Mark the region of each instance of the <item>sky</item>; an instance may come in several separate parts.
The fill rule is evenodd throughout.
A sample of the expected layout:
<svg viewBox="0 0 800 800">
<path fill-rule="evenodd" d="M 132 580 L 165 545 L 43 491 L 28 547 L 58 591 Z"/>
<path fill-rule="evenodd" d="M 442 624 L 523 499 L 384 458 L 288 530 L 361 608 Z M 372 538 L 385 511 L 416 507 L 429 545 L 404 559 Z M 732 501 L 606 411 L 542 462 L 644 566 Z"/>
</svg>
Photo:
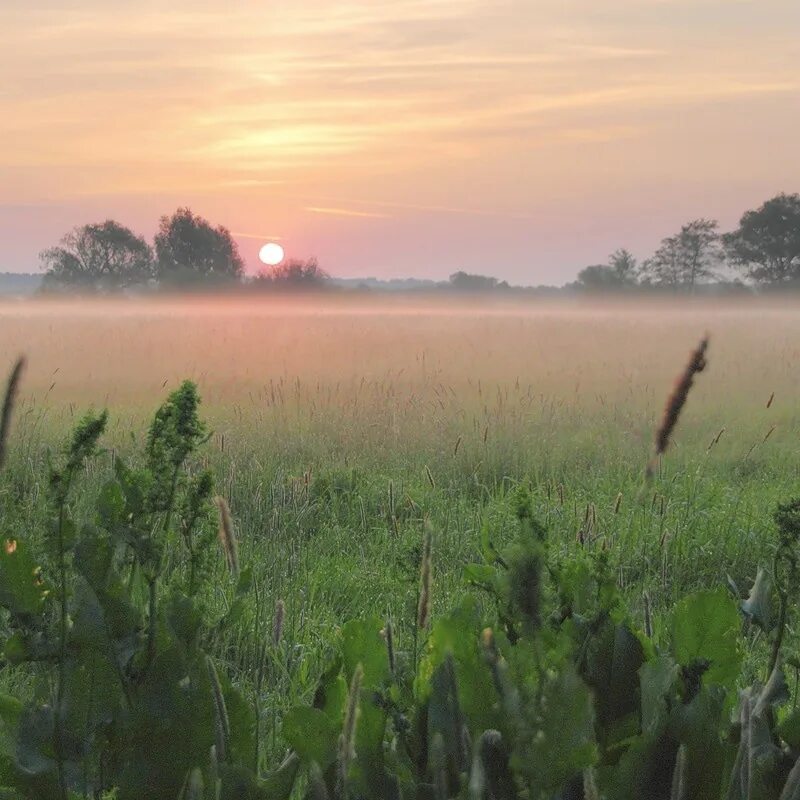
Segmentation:
<svg viewBox="0 0 800 800">
<path fill-rule="evenodd" d="M 741 213 L 780 191 L 800 191 L 800 2 L 794 0 L 318 0 L 1 0 L 0 5 L 0 271 L 36 271 L 39 253 L 76 225 L 113 218 L 152 238 L 160 217 L 183 205 L 234 232 L 251 270 L 261 243 L 276 240 L 295 258 L 317 257 L 321 266 L 337 276 L 444 278 L 460 268 L 526 284 L 561 284 L 621 246 L 644 258 L 683 223 L 697 217 L 716 217 L 724 230 L 734 227 Z"/>
</svg>

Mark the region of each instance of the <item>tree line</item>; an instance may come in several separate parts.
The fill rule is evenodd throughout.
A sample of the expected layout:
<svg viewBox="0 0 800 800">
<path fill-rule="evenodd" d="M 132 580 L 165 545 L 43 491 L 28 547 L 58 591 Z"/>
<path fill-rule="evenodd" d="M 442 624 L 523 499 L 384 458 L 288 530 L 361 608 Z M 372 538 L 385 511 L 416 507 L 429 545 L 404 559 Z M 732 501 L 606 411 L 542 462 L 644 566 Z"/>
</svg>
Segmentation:
<svg viewBox="0 0 800 800">
<path fill-rule="evenodd" d="M 663 239 L 653 255 L 640 262 L 626 249 L 615 250 L 606 263 L 586 266 L 565 290 L 590 291 L 666 290 L 692 292 L 715 281 L 744 288 L 744 281 L 759 287 L 800 287 L 800 194 L 781 193 L 743 214 L 736 229 L 722 234 L 716 220 L 701 218 L 685 223 L 678 232 Z M 162 216 L 152 245 L 128 228 L 113 220 L 76 227 L 56 246 L 41 253 L 45 290 L 116 291 L 151 285 L 162 288 L 219 287 L 243 284 L 246 266 L 231 232 L 224 226 L 215 226 L 187 208 L 179 208 L 172 216 Z M 288 259 L 276 267 L 262 272 L 247 281 L 252 288 L 317 288 L 331 283 L 315 259 L 305 260 Z M 439 287 L 460 291 L 511 291 L 520 289 L 496 278 L 459 271 Z"/>
<path fill-rule="evenodd" d="M 222 225 L 215 226 L 187 208 L 180 208 L 170 216 L 162 216 L 152 246 L 141 236 L 114 220 L 77 227 L 63 237 L 59 244 L 42 252 L 40 258 L 44 272 L 44 290 L 117 291 L 153 285 L 163 288 L 222 287 L 239 284 L 245 276 L 245 264 L 233 235 Z M 249 282 L 256 288 L 278 285 L 313 286 L 328 278 L 313 258 L 306 261 L 289 259 L 272 269 L 258 274 Z"/>
<path fill-rule="evenodd" d="M 572 288 L 598 291 L 636 288 L 661 288 L 692 292 L 700 285 L 715 281 L 740 282 L 744 279 L 760 287 L 794 286 L 800 288 L 800 194 L 781 193 L 763 203 L 758 209 L 745 211 L 734 231 L 721 234 L 717 220 L 702 218 L 686 222 L 677 233 L 663 239 L 653 255 L 639 263 L 627 249 L 619 249 L 610 256 L 607 263 L 588 266 L 582 270 Z"/>
</svg>

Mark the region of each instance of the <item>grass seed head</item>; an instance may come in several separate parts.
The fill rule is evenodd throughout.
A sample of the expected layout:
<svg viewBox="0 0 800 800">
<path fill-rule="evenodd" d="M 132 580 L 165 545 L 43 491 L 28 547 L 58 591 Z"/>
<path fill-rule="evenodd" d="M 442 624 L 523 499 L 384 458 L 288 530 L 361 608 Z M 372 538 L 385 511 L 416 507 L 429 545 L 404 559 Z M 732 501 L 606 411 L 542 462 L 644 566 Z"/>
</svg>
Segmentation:
<svg viewBox="0 0 800 800">
<path fill-rule="evenodd" d="M 214 499 L 219 512 L 219 526 L 218 533 L 220 542 L 223 549 L 230 572 L 234 577 L 238 577 L 240 570 L 237 539 L 236 538 L 231 514 L 229 506 L 224 497 L 219 496 Z"/>
<path fill-rule="evenodd" d="M 665 452 L 668 446 L 671 435 L 677 423 L 688 396 L 696 375 L 704 370 L 707 365 L 706 354 L 709 342 L 709 336 L 705 335 L 701 340 L 698 346 L 692 352 L 682 373 L 678 376 L 673 389 L 668 398 L 655 437 L 655 450 L 653 458 L 647 468 L 647 477 L 652 477 L 654 470 L 654 461 Z"/>
<path fill-rule="evenodd" d="M 21 379 L 26 363 L 24 356 L 20 356 L 17 360 L 9 375 L 0 418 L 0 469 L 5 465 L 8 439 L 10 427 L 10 423 L 18 392 Z"/>
</svg>

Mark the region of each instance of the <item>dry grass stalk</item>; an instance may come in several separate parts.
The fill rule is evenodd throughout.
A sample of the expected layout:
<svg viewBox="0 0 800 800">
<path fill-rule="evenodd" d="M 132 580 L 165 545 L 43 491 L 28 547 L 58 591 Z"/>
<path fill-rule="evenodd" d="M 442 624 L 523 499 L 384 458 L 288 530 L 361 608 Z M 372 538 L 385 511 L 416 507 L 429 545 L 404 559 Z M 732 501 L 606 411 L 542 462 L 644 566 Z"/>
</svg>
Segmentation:
<svg viewBox="0 0 800 800">
<path fill-rule="evenodd" d="M 766 407 L 768 410 L 771 406 L 774 400 L 775 395 L 774 390 L 771 394 L 769 399 L 766 405 Z"/>
<path fill-rule="evenodd" d="M 706 353 L 710 339 L 706 334 L 691 354 L 683 371 L 679 376 L 672 391 L 667 400 L 661 421 L 655 435 L 655 452 L 647 467 L 647 476 L 652 477 L 657 459 L 665 452 L 669 444 L 671 435 L 677 423 L 688 396 L 696 375 L 704 370 L 707 364 L 706 359 Z"/>
<path fill-rule="evenodd" d="M 432 488 L 435 489 L 436 485 L 433 475 L 429 467 L 425 465 L 426 476 Z"/>
<path fill-rule="evenodd" d="M 272 641 L 274 647 L 278 647 L 281 641 L 285 617 L 285 605 L 283 600 L 278 600 L 276 606 L 273 624 Z"/>
<path fill-rule="evenodd" d="M 725 432 L 727 428 L 723 427 L 720 430 L 712 440 L 707 449 L 707 452 L 711 450 L 715 446 L 717 445 L 721 438 Z"/>
<path fill-rule="evenodd" d="M 354 746 L 363 671 L 363 666 L 359 663 L 356 667 L 350 685 L 342 733 L 339 740 L 338 765 L 338 773 L 337 780 L 339 792 L 339 796 L 345 796 L 350 762 L 355 755 Z"/>
<path fill-rule="evenodd" d="M 390 620 L 387 620 L 384 630 L 384 636 L 386 644 L 390 671 L 394 674 L 396 670 L 394 636 L 393 627 Z"/>
<path fill-rule="evenodd" d="M 420 588 L 417 615 L 417 630 L 426 630 L 429 626 L 432 586 L 432 535 L 430 526 L 426 524 L 423 542 L 423 551 L 420 568 Z"/>
<path fill-rule="evenodd" d="M 17 396 L 22 374 L 26 364 L 26 360 L 24 356 L 20 356 L 17 360 L 9 375 L 2 410 L 0 417 L 0 469 L 5 465 L 7 451 L 7 445 L 10 427 L 10 423 Z"/>
<path fill-rule="evenodd" d="M 221 762 L 228 761 L 230 737 L 230 723 L 222 689 L 216 669 L 211 658 L 207 655 L 206 663 L 209 679 L 211 684 L 215 711 L 214 718 L 215 740 L 217 758 Z"/>
<path fill-rule="evenodd" d="M 367 522 L 366 511 L 364 502 L 363 498 L 359 495 L 358 499 L 359 503 L 361 523 L 362 530 L 365 532 L 367 531 Z"/>
<path fill-rule="evenodd" d="M 215 498 L 215 502 L 218 508 L 220 522 L 218 532 L 219 539 L 226 557 L 227 564 L 232 575 L 238 578 L 240 566 L 239 566 L 238 545 L 235 534 L 233 523 L 229 506 L 224 497 L 219 496 Z"/>
<path fill-rule="evenodd" d="M 762 445 L 767 441 L 775 430 L 777 426 L 773 425 L 768 431 L 761 441 L 762 442 L 754 442 L 749 449 L 744 457 L 744 460 L 747 460 L 756 448 L 757 446 Z"/>
</svg>

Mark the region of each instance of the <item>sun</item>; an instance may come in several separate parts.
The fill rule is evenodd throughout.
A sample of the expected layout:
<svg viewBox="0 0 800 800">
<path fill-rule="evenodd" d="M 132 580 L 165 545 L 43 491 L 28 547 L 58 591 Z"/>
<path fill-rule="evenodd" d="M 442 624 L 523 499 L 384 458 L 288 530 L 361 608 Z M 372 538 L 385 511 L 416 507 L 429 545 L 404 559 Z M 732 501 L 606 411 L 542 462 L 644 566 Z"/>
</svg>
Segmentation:
<svg viewBox="0 0 800 800">
<path fill-rule="evenodd" d="M 284 250 L 281 245 L 273 242 L 271 242 L 262 246 L 259 252 L 259 258 L 262 263 L 269 266 L 275 266 L 281 263 L 284 258 Z"/>
</svg>

